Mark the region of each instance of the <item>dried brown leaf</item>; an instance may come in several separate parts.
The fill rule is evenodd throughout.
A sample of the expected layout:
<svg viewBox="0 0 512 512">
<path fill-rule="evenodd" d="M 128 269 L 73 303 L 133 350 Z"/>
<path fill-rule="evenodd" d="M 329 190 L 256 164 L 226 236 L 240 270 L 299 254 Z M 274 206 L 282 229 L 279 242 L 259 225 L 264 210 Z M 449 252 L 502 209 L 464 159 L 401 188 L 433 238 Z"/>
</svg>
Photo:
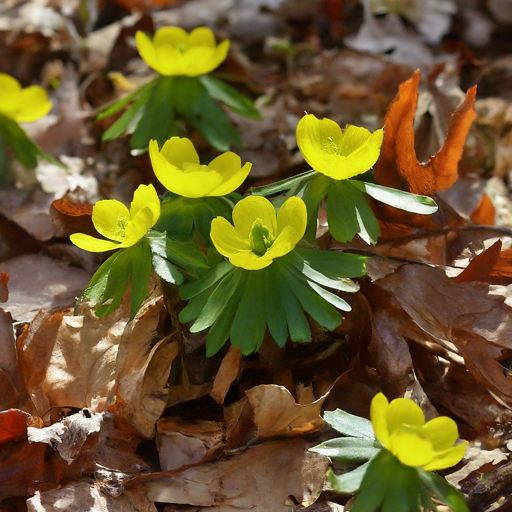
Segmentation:
<svg viewBox="0 0 512 512">
<path fill-rule="evenodd" d="M 239 376 L 242 358 L 240 350 L 236 347 L 230 346 L 228 352 L 223 359 L 214 381 L 211 396 L 219 405 L 223 404 L 226 395 L 231 385 Z"/>
</svg>

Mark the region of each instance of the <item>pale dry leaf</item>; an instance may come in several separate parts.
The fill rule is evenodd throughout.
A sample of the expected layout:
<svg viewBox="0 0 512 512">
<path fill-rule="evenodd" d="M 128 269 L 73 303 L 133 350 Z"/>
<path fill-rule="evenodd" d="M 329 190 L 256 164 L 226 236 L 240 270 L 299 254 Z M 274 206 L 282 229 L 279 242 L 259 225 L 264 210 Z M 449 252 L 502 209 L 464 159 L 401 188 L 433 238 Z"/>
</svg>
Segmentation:
<svg viewBox="0 0 512 512">
<path fill-rule="evenodd" d="M 48 427 L 40 428 L 27 427 L 27 435 L 29 443 L 45 443 L 51 445 L 58 451 L 62 458 L 70 464 L 78 457 L 84 458 L 82 450 L 85 443 L 94 436 L 96 442 L 92 444 L 95 452 L 103 417 L 103 414 L 82 410 L 80 412 L 64 418 L 61 422 L 56 423 Z"/>
<path fill-rule="evenodd" d="M 154 436 L 156 423 L 166 406 L 168 397 L 168 389 L 167 384 L 172 364 L 179 352 L 178 342 L 173 340 L 172 336 L 161 338 L 157 331 L 162 315 L 166 313 L 161 293 L 157 292 L 145 302 L 133 320 L 127 325 L 122 337 L 117 358 L 117 364 L 118 372 L 116 390 L 116 403 L 113 410 L 119 416 L 126 419 L 130 423 L 144 436 L 149 438 Z"/>
<path fill-rule="evenodd" d="M 236 347 L 230 346 L 228 352 L 224 357 L 221 364 L 214 381 L 211 396 L 219 405 L 223 404 L 226 395 L 231 385 L 239 376 L 242 358 L 240 350 Z"/>
<path fill-rule="evenodd" d="M 252 443 L 266 439 L 281 437 L 295 437 L 318 431 L 324 428 L 326 424 L 321 416 L 321 406 L 329 394 L 329 391 L 319 398 L 307 404 L 298 404 L 289 390 L 282 386 L 272 385 L 260 385 L 245 391 L 247 395 L 224 412 L 228 422 L 227 435 L 229 447 L 246 443 Z M 303 396 L 306 392 L 302 391 Z"/>
<path fill-rule="evenodd" d="M 45 492 L 36 492 L 35 496 L 27 500 L 27 508 L 28 512 L 84 512 L 88 511 L 101 512 L 156 512 L 157 508 L 140 494 L 133 493 L 114 498 L 101 491 L 99 484 L 91 484 L 83 482 L 70 485 L 56 490 Z"/>
<path fill-rule="evenodd" d="M 27 390 L 37 410 L 42 415 L 52 407 L 68 407 L 87 408 L 95 412 L 103 411 L 114 402 L 114 389 L 116 373 L 116 361 L 119 344 L 124 330 L 129 318 L 127 312 L 120 308 L 104 319 L 97 318 L 92 311 L 84 308 L 84 315 L 74 316 L 67 309 L 54 313 L 39 313 L 17 341 L 19 363 Z"/>
<path fill-rule="evenodd" d="M 16 353 L 12 317 L 9 313 L 0 308 L 0 410 L 4 410 L 18 405 L 18 397 L 22 386 L 16 358 Z"/>
<path fill-rule="evenodd" d="M 185 466 L 194 465 L 211 460 L 222 452 L 225 442 L 225 426 L 222 422 L 206 421 L 191 422 L 178 417 L 167 417 L 157 421 L 157 444 L 160 462 L 163 471 L 176 470 Z"/>
<path fill-rule="evenodd" d="M 315 502 L 322 490 L 325 472 L 329 464 L 328 458 L 308 451 L 306 442 L 300 439 L 263 443 L 229 459 L 206 464 L 169 475 L 162 474 L 134 479 L 132 485 L 139 486 L 144 482 L 148 492 L 150 501 L 197 506 L 197 511 L 220 512 L 269 512 L 290 512 L 290 496 L 297 503 L 307 506 Z"/>
<path fill-rule="evenodd" d="M 483 466 L 490 463 L 496 465 L 508 460 L 510 455 L 497 448 L 490 450 L 486 450 L 477 444 L 472 443 L 467 446 L 465 455 L 463 461 L 464 466 L 461 469 L 446 476 L 446 479 L 449 483 L 459 489 L 460 487 L 459 483 L 473 472 L 478 470 Z"/>
<path fill-rule="evenodd" d="M 5 309 L 10 312 L 13 318 L 18 321 L 31 321 L 40 309 L 47 309 L 73 305 L 77 296 L 81 295 L 90 278 L 89 274 L 82 269 L 69 267 L 47 256 L 40 254 L 26 254 L 14 258 L 2 263 L 1 268 L 3 272 L 7 272 L 10 277 L 10 293 L 9 298 L 5 305 Z"/>
</svg>

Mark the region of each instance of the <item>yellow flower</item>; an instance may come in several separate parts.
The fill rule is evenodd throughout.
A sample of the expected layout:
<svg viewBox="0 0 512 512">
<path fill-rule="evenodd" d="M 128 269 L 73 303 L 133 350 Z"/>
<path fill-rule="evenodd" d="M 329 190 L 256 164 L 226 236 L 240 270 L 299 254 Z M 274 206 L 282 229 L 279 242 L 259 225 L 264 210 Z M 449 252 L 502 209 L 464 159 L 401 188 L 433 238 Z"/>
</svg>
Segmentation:
<svg viewBox="0 0 512 512">
<path fill-rule="evenodd" d="M 170 191 L 183 197 L 196 198 L 210 196 L 221 196 L 231 193 L 241 185 L 248 175 L 252 167 L 252 163 L 246 163 L 242 168 L 240 157 L 232 152 L 223 153 L 214 159 L 207 165 L 200 165 L 199 157 L 191 141 L 186 138 L 173 137 L 164 144 L 160 152 L 157 141 L 151 140 L 149 144 L 149 152 L 154 172 L 159 181 Z"/>
<path fill-rule="evenodd" d="M 41 86 L 30 86 L 26 88 L 22 88 L 19 82 L 14 78 L 4 73 L 0 73 L 0 113 L 18 122 L 32 122 L 44 116 L 51 110 L 52 104 L 49 100 L 46 92 Z"/>
<path fill-rule="evenodd" d="M 100 239 L 81 233 L 71 235 L 70 239 L 73 244 L 84 250 L 92 252 L 101 252 L 114 249 L 131 247 L 147 234 L 150 228 L 154 226 L 160 216 L 160 200 L 153 185 L 140 185 L 134 194 L 130 210 L 122 203 L 116 200 L 100 200 L 93 206 L 92 221 L 97 231 L 109 240 Z"/>
<path fill-rule="evenodd" d="M 235 266 L 250 270 L 257 270 L 269 266 L 275 258 L 281 257 L 291 252 L 304 235 L 307 222 L 307 211 L 304 201 L 297 197 L 292 197 L 285 201 L 279 210 L 276 218 L 275 208 L 266 198 L 257 196 L 250 196 L 243 199 L 235 205 L 232 213 L 234 226 L 221 216 L 212 220 L 210 236 L 217 250 Z"/>
<path fill-rule="evenodd" d="M 404 464 L 409 466 L 420 467 L 428 471 L 444 469 L 455 465 L 464 457 L 467 442 L 453 446 L 458 437 L 457 425 L 452 419 L 443 416 L 435 418 L 425 423 L 425 417 L 420 407 L 410 399 L 400 398 L 394 400 L 390 403 L 382 393 L 378 393 L 372 400 L 370 414 L 374 432 L 379 441 Z"/>
<path fill-rule="evenodd" d="M 345 180 L 365 172 L 371 168 L 378 159 L 383 139 L 383 128 L 372 133 L 365 128 L 348 125 L 343 132 L 338 124 L 327 118 L 320 120 L 313 115 L 307 113 L 300 121 L 297 127 L 296 136 L 298 146 L 308 164 L 315 170 L 335 180 Z"/>
<path fill-rule="evenodd" d="M 205 74 L 214 70 L 226 59 L 231 42 L 227 40 L 217 46 L 213 32 L 209 28 L 203 27 L 196 28 L 189 34 L 180 27 L 163 27 L 156 32 L 152 41 L 144 32 L 138 31 L 135 37 L 137 48 L 142 59 L 152 68 L 161 74 L 166 76 L 177 75 L 197 76 Z"/>
</svg>

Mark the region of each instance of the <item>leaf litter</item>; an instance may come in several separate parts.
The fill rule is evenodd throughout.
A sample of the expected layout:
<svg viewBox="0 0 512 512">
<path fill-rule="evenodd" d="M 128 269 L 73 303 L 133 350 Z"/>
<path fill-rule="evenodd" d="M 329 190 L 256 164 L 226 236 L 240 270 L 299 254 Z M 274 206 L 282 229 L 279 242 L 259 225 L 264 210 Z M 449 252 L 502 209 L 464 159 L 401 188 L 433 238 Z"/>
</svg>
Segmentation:
<svg viewBox="0 0 512 512">
<path fill-rule="evenodd" d="M 42 163 L 34 172 L 19 168 L 8 191 L 3 191 L 0 210 L 0 301 L 0 384 L 2 408 L 0 415 L 0 499 L 13 510 L 191 510 L 348 510 L 347 499 L 325 491 L 324 478 L 329 459 L 306 449 L 334 436 L 322 418 L 323 412 L 339 408 L 367 418 L 371 398 L 380 390 L 390 397 L 414 397 L 429 418 L 443 413 L 456 419 L 462 437 L 472 441 L 465 460 L 446 478 L 468 495 L 471 510 L 507 510 L 512 479 L 508 470 L 512 393 L 511 297 L 510 115 L 512 105 L 498 79 L 508 65 L 496 49 L 508 25 L 494 15 L 496 2 L 485 2 L 488 10 L 475 8 L 452 28 L 463 42 L 450 54 L 448 26 L 457 3 L 444 10 L 437 3 L 431 12 L 417 1 L 417 16 L 404 12 L 371 18 L 368 2 L 300 2 L 300 9 L 289 2 L 146 1 L 123 0 L 94 10 L 90 3 L 86 18 L 76 2 L 13 2 L 0 13 L 0 25 L 6 36 L 2 69 L 29 83 L 55 84 L 51 96 L 56 106 L 46 123 L 35 123 L 33 135 L 46 152 L 63 158 L 68 170 Z M 332 250 L 349 248 L 372 257 L 358 295 L 346 298 L 354 309 L 334 333 L 316 333 L 313 344 L 278 347 L 267 338 L 259 353 L 245 358 L 232 346 L 206 359 L 203 333 L 192 334 L 178 321 L 180 303 L 175 290 L 152 281 L 152 294 L 131 321 L 127 296 L 118 310 L 104 319 L 96 318 L 86 303 L 71 309 L 102 258 L 78 255 L 64 239 L 72 232 L 92 232 L 89 206 L 99 198 L 129 199 L 137 186 L 152 179 L 147 155 L 132 157 L 126 139 L 100 144 L 106 122 L 92 123 L 93 110 L 124 93 L 122 83 L 140 84 L 151 78 L 137 62 L 132 34 L 175 22 L 189 28 L 206 21 L 235 39 L 236 47 L 224 68 L 258 99 L 263 121 L 233 118 L 247 144 L 238 152 L 255 166 L 251 184 L 257 186 L 308 170 L 295 143 L 294 130 L 304 111 L 373 129 L 386 125 L 386 140 L 374 173 L 376 183 L 435 197 L 441 209 L 431 220 L 373 203 L 383 233 L 376 247 L 334 242 L 318 227 L 319 244 Z M 433 21 L 440 34 L 427 28 Z"/>
</svg>

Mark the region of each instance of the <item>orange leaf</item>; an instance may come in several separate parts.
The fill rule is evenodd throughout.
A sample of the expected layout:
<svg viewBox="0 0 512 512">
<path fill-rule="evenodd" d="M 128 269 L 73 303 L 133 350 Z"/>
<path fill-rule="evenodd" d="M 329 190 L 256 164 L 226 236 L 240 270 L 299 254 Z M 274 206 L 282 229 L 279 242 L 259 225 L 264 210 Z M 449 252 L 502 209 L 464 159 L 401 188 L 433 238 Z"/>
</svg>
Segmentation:
<svg viewBox="0 0 512 512">
<path fill-rule="evenodd" d="M 27 419 L 30 415 L 18 409 L 11 409 L 0 412 L 0 444 L 2 444 L 11 441 L 16 441 L 27 432 Z"/>
<path fill-rule="evenodd" d="M 483 225 L 494 226 L 496 212 L 493 204 L 487 194 L 484 193 L 477 207 L 471 215 L 470 217 L 472 221 Z"/>
<path fill-rule="evenodd" d="M 424 165 L 417 160 L 415 149 L 415 140 L 413 123 L 418 97 L 418 86 L 420 78 L 420 72 L 416 71 L 412 78 L 400 85 L 398 94 L 391 104 L 385 118 L 385 137 L 381 151 L 381 155 L 374 168 L 375 179 L 378 184 L 407 191 L 417 194 L 433 196 L 436 191 L 449 188 L 456 180 L 458 176 L 458 163 L 461 157 L 469 129 L 476 116 L 474 109 L 476 86 L 468 90 L 464 101 L 454 112 L 451 117 L 445 142 L 437 154 L 429 158 Z"/>
</svg>

